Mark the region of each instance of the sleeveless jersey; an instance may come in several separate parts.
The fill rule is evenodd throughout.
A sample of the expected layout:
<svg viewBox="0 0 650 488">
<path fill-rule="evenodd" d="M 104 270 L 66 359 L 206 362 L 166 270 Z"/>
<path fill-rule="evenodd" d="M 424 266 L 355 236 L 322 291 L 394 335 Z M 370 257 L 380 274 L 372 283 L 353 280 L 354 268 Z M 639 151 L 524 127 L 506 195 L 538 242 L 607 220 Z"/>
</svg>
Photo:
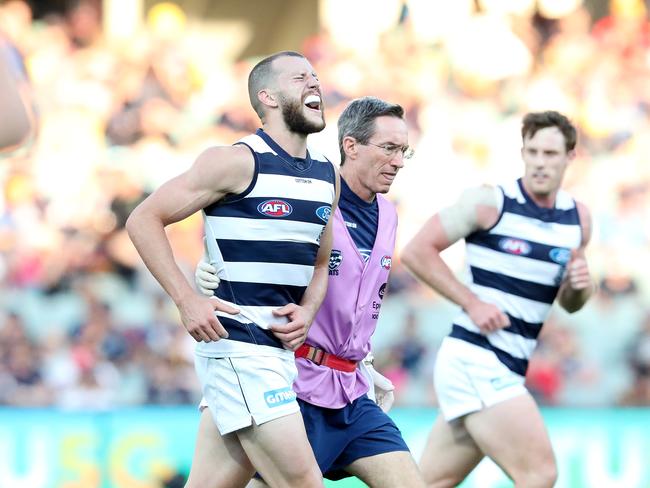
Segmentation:
<svg viewBox="0 0 650 488">
<path fill-rule="evenodd" d="M 481 334 L 479 329 L 464 311 L 455 320 L 450 335 L 494 352 L 500 361 L 517 374 L 525 376 L 529 358 L 535 348 L 540 331 L 559 290 L 572 249 L 580 247 L 582 235 L 578 212 L 575 202 L 566 192 L 559 190 L 554 208 L 539 208 L 526 193 L 520 179 L 500 188 L 503 194 L 501 213 L 496 224 L 490 229 L 472 233 L 466 239 L 467 262 L 471 279 L 469 287 L 482 301 L 495 304 L 508 315 L 510 326 L 487 334 Z"/>
<path fill-rule="evenodd" d="M 290 354 L 268 328 L 271 323 L 287 323 L 286 318 L 273 316 L 272 311 L 289 303 L 299 304 L 312 277 L 321 235 L 330 216 L 332 203 L 335 197 L 335 169 L 324 156 L 308 151 L 306 159 L 293 158 L 260 128 L 255 134 L 247 136 L 238 142 L 248 147 L 253 153 L 255 164 L 254 176 L 250 185 L 242 194 L 224 198 L 204 209 L 204 223 L 209 262 L 216 268 L 221 282 L 215 293 L 215 297 L 241 310 L 237 316 L 217 311 L 218 318 L 229 334 L 230 338 L 208 343 L 197 343 L 196 354 L 212 357 L 255 354 L 263 352 Z"/>
<path fill-rule="evenodd" d="M 370 339 L 376 328 L 392 262 L 397 226 L 397 214 L 394 205 L 381 195 L 377 195 L 379 217 L 376 236 L 369 259 L 365 259 L 358 249 L 347 228 L 340 208 L 335 211 L 332 231 L 334 237 L 329 266 L 329 278 L 327 294 L 307 335 L 306 343 L 330 353 L 354 361 L 361 361 L 371 349 Z M 294 390 L 301 399 L 313 404 L 328 408 L 341 408 L 368 392 L 369 385 L 364 375 L 358 367 L 353 373 L 344 372 L 314 363 L 299 357 L 296 361 L 298 369 L 298 376 L 294 383 Z"/>
</svg>

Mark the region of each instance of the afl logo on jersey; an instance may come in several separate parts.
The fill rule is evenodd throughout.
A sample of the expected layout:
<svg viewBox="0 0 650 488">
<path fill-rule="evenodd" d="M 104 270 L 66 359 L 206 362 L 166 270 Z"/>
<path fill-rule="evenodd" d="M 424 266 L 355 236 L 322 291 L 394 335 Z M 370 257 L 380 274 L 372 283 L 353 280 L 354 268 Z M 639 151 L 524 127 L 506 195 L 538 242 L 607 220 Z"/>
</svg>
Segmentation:
<svg viewBox="0 0 650 488">
<path fill-rule="evenodd" d="M 292 206 L 288 203 L 282 200 L 268 200 L 258 205 L 257 210 L 262 214 L 272 217 L 286 217 L 292 213 Z"/>
<path fill-rule="evenodd" d="M 524 256 L 530 254 L 531 250 L 531 245 L 527 242 L 519 239 L 511 238 L 502 238 L 498 244 L 499 248 L 506 252 L 511 254 L 520 255 Z"/>
<path fill-rule="evenodd" d="M 316 215 L 322 220 L 327 223 L 330 217 L 331 213 L 331 207 L 329 206 L 322 206 L 316 209 Z"/>
<path fill-rule="evenodd" d="M 555 262 L 561 265 L 565 265 L 570 259 L 571 251 L 565 248 L 554 248 L 549 251 L 549 257 Z"/>
<path fill-rule="evenodd" d="M 387 255 L 386 255 L 381 258 L 380 265 L 385 269 L 390 270 L 392 266 L 392 257 Z"/>
</svg>

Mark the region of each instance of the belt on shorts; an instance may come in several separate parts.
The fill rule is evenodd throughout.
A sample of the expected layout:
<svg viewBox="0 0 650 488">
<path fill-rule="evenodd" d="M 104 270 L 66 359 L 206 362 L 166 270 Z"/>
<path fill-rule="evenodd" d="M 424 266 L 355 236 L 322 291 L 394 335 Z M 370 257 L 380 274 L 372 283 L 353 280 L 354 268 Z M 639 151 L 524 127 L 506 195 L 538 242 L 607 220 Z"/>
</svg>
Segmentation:
<svg viewBox="0 0 650 488">
<path fill-rule="evenodd" d="M 340 371 L 349 372 L 353 372 L 356 370 L 358 362 L 342 358 L 306 344 L 302 344 L 295 352 L 295 358 L 304 358 L 316 364 L 326 366 Z"/>
</svg>

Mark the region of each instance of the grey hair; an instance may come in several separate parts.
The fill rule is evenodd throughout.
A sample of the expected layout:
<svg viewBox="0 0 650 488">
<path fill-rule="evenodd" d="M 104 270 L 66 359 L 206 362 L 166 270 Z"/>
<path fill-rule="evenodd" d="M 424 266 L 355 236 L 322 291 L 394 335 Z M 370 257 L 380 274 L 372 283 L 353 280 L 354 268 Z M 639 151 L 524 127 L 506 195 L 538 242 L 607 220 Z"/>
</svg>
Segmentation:
<svg viewBox="0 0 650 488">
<path fill-rule="evenodd" d="M 343 165 L 346 157 L 343 145 L 343 141 L 345 137 L 352 137 L 360 143 L 365 145 L 375 133 L 375 119 L 382 116 L 391 116 L 404 119 L 404 111 L 403 107 L 397 104 L 392 104 L 375 97 L 363 97 L 351 101 L 344 110 L 338 120 L 338 139 L 341 158 L 341 165 Z"/>
<path fill-rule="evenodd" d="M 305 58 L 302 54 L 292 51 L 281 51 L 263 59 L 256 64 L 251 71 L 248 78 L 248 92 L 251 105 L 261 120 L 264 115 L 264 107 L 257 95 L 260 90 L 267 88 L 270 80 L 271 74 L 273 74 L 272 63 L 277 59 L 283 57 L 296 57 Z"/>
</svg>

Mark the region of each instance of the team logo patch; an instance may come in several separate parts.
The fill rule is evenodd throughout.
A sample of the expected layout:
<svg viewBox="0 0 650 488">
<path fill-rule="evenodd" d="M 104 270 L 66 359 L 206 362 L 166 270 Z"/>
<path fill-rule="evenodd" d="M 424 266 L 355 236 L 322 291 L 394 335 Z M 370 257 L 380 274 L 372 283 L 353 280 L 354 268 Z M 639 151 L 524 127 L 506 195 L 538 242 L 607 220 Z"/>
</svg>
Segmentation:
<svg viewBox="0 0 650 488">
<path fill-rule="evenodd" d="M 268 200 L 263 202 L 258 205 L 257 210 L 262 214 L 272 217 L 285 217 L 291 214 L 293 209 L 289 203 L 282 200 Z"/>
<path fill-rule="evenodd" d="M 392 266 L 392 257 L 387 255 L 386 255 L 381 258 L 380 265 L 384 268 L 388 270 L 390 270 Z"/>
<path fill-rule="evenodd" d="M 342 262 L 343 257 L 341 251 L 339 250 L 332 249 L 330 256 L 328 267 L 330 271 L 337 271 L 340 266 Z"/>
<path fill-rule="evenodd" d="M 387 283 L 385 283 L 381 285 L 378 291 L 378 294 L 379 298 L 383 300 L 386 291 L 387 285 Z"/>
<path fill-rule="evenodd" d="M 498 245 L 502 250 L 511 254 L 520 255 L 524 256 L 530 254 L 532 249 L 531 245 L 527 242 L 519 239 L 511 238 L 503 238 L 499 241 Z"/>
<path fill-rule="evenodd" d="M 549 251 L 549 257 L 555 262 L 561 265 L 567 264 L 570 259 L 571 252 L 570 249 L 562 248 L 554 248 Z"/>
<path fill-rule="evenodd" d="M 274 390 L 266 391 L 264 394 L 264 398 L 267 406 L 271 408 L 280 406 L 295 401 L 296 397 L 296 393 L 292 389 L 291 387 L 285 387 L 283 388 Z"/>
<path fill-rule="evenodd" d="M 316 215 L 322 220 L 327 223 L 330 217 L 331 213 L 331 207 L 329 206 L 322 206 L 316 209 Z"/>
</svg>

